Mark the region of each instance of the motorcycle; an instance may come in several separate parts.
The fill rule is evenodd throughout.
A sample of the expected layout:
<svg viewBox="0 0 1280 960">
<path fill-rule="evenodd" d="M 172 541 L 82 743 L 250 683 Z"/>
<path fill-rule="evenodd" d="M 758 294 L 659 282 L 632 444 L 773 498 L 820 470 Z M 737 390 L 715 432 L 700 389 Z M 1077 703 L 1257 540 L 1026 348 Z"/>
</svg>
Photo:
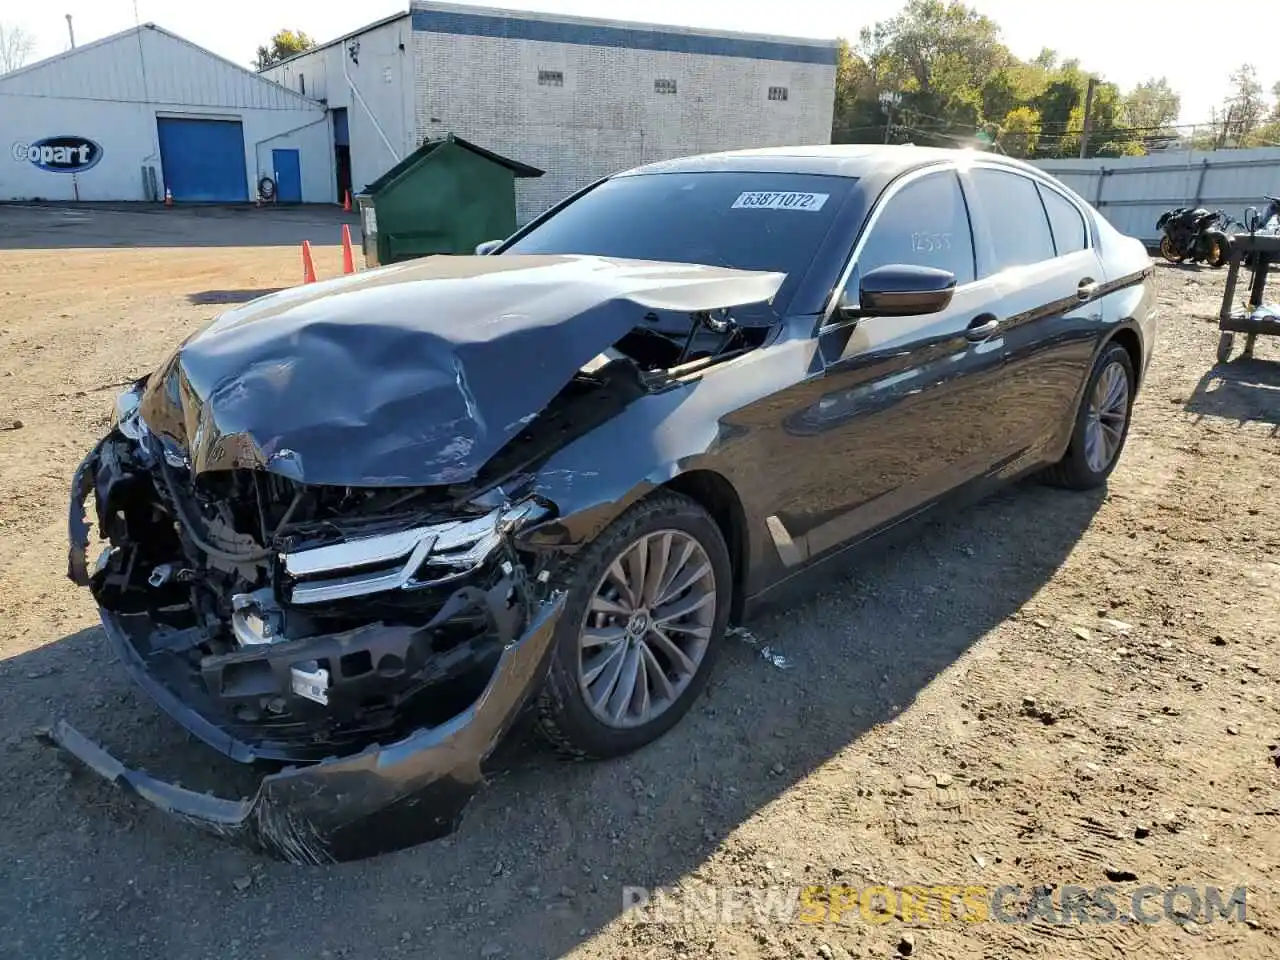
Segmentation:
<svg viewBox="0 0 1280 960">
<path fill-rule="evenodd" d="M 1222 211 L 1211 211 L 1198 208 L 1177 208 L 1167 212 L 1158 219 L 1156 226 L 1161 231 L 1160 254 L 1171 263 L 1189 261 L 1193 263 L 1204 262 L 1215 268 L 1223 266 L 1228 259 L 1229 243 L 1227 229 L 1233 221 Z"/>
</svg>

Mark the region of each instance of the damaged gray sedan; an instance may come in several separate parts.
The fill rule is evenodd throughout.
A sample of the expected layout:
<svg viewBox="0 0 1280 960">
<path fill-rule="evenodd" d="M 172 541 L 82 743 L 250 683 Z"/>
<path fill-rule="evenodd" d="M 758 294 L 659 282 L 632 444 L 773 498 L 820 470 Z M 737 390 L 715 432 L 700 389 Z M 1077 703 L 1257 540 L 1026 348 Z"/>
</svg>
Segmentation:
<svg viewBox="0 0 1280 960">
<path fill-rule="evenodd" d="M 482 779 L 482 764 L 522 710 L 535 710 L 538 728 L 571 756 L 605 758 L 639 748 L 672 727 L 702 690 L 727 627 L 804 571 L 913 517 L 1039 469 L 1064 486 L 1094 487 L 1114 468 L 1154 339 L 1150 262 L 1140 244 L 1118 234 L 1057 182 L 1020 163 L 914 148 L 835 147 L 761 151 L 670 161 L 610 178 L 576 195 L 481 257 L 434 257 L 277 293 L 225 313 L 119 398 L 111 429 L 75 473 L 69 522 L 71 579 L 92 589 L 108 636 L 128 670 L 166 712 L 207 745 L 239 762 L 275 762 L 255 796 L 232 801 L 195 793 L 129 768 L 63 722 L 48 735 L 95 770 L 176 816 L 299 863 L 361 857 L 448 833 Z M 90 562 L 89 494 L 105 549 Z"/>
</svg>

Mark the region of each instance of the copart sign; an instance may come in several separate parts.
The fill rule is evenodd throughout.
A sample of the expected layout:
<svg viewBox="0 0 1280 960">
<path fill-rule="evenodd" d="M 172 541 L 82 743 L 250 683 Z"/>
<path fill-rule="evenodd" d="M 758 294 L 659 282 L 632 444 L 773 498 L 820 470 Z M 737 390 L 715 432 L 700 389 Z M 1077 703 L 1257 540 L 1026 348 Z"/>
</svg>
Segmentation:
<svg viewBox="0 0 1280 960">
<path fill-rule="evenodd" d="M 15 161 L 28 162 L 40 169 L 50 172 L 67 173 L 83 172 L 93 167 L 100 161 L 103 151 L 99 144 L 85 137 L 65 135 L 50 137 L 31 143 L 19 141 L 12 145 L 12 156 Z"/>
</svg>

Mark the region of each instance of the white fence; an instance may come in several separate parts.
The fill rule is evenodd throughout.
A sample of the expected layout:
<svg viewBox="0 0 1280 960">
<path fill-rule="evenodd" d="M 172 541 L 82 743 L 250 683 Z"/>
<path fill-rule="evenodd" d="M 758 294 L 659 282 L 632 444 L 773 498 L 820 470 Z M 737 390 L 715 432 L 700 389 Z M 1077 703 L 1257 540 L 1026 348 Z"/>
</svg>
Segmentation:
<svg viewBox="0 0 1280 960">
<path fill-rule="evenodd" d="M 1264 207 L 1263 194 L 1280 196 L 1280 147 L 1263 149 L 1165 153 L 1144 157 L 1039 161 L 1036 165 L 1057 177 L 1096 207 L 1118 230 L 1146 241 L 1157 241 L 1159 233 L 1154 225 L 1160 214 L 1177 206 L 1202 206 L 1212 210 L 1221 209 L 1242 222 L 1247 206 Z"/>
</svg>

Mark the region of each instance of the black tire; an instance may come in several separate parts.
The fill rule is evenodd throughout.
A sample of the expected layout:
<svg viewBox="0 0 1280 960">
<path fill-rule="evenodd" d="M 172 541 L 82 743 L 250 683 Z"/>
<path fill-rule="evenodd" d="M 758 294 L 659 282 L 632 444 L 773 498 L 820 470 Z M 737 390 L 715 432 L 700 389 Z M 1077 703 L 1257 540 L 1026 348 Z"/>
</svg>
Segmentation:
<svg viewBox="0 0 1280 960">
<path fill-rule="evenodd" d="M 1214 232 L 1206 238 L 1208 253 L 1206 261 L 1212 268 L 1220 268 L 1225 265 L 1229 257 L 1230 243 L 1225 234 Z"/>
<path fill-rule="evenodd" d="M 1170 237 L 1166 234 L 1161 238 L 1160 247 L 1160 252 L 1163 258 L 1172 263 L 1177 264 L 1182 263 L 1186 256 L 1179 253 Z"/>
<path fill-rule="evenodd" d="M 540 734 L 562 753 L 575 759 L 602 759 L 629 753 L 657 739 L 680 720 L 705 687 L 725 635 L 732 604 L 733 578 L 730 557 L 721 531 L 708 512 L 692 499 L 670 491 L 660 491 L 633 505 L 559 570 L 554 582 L 569 595 L 556 629 L 550 666 L 537 700 L 537 726 Z M 690 683 L 666 709 L 644 725 L 627 728 L 611 727 L 592 714 L 579 681 L 579 638 L 594 593 L 607 568 L 633 544 L 647 534 L 671 528 L 691 535 L 705 551 L 713 572 L 716 594 L 716 611 L 706 648 Z"/>
<path fill-rule="evenodd" d="M 1112 343 L 1105 347 L 1096 360 L 1076 413 L 1070 442 L 1067 451 L 1060 461 L 1043 471 L 1040 479 L 1051 485 L 1078 490 L 1086 490 L 1096 488 L 1104 484 L 1122 455 L 1132 418 L 1132 408 L 1136 390 L 1136 377 L 1132 361 L 1127 350 L 1119 344 Z M 1089 465 L 1085 452 L 1085 438 L 1090 402 L 1095 387 L 1104 370 L 1114 362 L 1119 362 L 1127 378 L 1128 394 L 1123 429 L 1119 445 L 1104 468 L 1096 470 Z"/>
</svg>

